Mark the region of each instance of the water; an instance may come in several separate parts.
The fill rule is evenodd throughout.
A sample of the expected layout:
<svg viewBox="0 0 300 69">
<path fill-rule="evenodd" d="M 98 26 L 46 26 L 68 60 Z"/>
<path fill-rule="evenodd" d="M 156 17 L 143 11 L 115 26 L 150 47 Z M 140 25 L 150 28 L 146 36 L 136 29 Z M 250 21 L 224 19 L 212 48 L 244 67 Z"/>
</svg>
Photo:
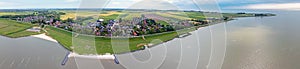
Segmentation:
<svg viewBox="0 0 300 69">
<path fill-rule="evenodd" d="M 63 48 L 57 43 L 41 39 L 32 37 L 26 37 L 14 39 L 9 38 L 1 36 L 0 37 L 0 61 L 0 68 L 3 69 L 59 69 L 63 67 L 59 65 L 61 64 L 59 63 L 63 60 L 63 56 L 66 52 L 67 51 Z"/>
<path fill-rule="evenodd" d="M 151 69 L 155 68 L 164 69 L 173 69 L 177 68 L 184 69 L 220 69 L 218 68 L 227 69 L 296 69 L 300 68 L 299 60 L 300 56 L 300 50 L 299 43 L 300 39 L 299 22 L 300 20 L 297 18 L 300 14 L 299 12 L 287 11 L 270 11 L 277 14 L 277 16 L 271 17 L 258 17 L 240 18 L 236 20 L 208 27 L 202 28 L 199 30 L 192 32 L 192 35 L 184 38 L 178 38 L 151 48 L 145 50 L 132 53 L 120 54 L 116 56 L 120 60 L 120 64 L 116 64 L 111 60 L 104 60 L 88 59 L 76 57 L 69 60 L 65 66 L 60 65 L 67 51 L 57 43 L 48 41 L 41 39 L 32 37 L 28 37 L 13 39 L 0 36 L 0 69 L 99 69 L 103 68 L 106 69 L 122 69 L 126 68 L 135 69 Z"/>
<path fill-rule="evenodd" d="M 85 61 L 81 61 L 82 58 L 76 58 L 77 60 L 76 62 L 74 58 L 70 58 L 66 65 L 60 65 L 63 60 L 65 56 L 68 51 L 59 44 L 55 42 L 49 41 L 43 39 L 32 37 L 26 37 L 14 39 L 9 38 L 2 36 L 0 36 L 0 63 L 0 69 L 98 69 L 95 67 L 91 67 L 85 68 L 79 67 L 80 62 L 82 63 L 86 62 L 88 64 L 82 64 L 86 66 L 88 65 L 95 66 L 100 66 L 94 63 L 100 63 L 95 61 L 94 59 L 82 59 Z M 117 68 L 122 68 L 122 66 L 114 65 L 114 62 L 111 60 L 101 60 L 101 61 L 105 66 L 116 69 Z"/>
<path fill-rule="evenodd" d="M 295 11 L 287 11 L 285 12 L 274 12 L 278 14 L 274 17 L 254 18 L 242 18 L 238 20 L 227 23 L 228 37 L 228 42 L 226 56 L 225 61 L 222 68 L 227 69 L 296 69 L 300 68 L 299 64 L 300 50 L 299 44 L 300 36 L 299 26 L 300 26 L 298 17 L 300 13 Z"/>
</svg>

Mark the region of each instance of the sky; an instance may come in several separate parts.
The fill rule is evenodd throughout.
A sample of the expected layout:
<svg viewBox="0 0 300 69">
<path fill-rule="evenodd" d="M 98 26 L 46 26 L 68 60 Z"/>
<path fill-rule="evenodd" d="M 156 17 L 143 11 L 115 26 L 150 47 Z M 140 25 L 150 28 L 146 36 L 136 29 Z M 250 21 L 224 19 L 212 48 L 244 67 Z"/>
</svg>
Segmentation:
<svg viewBox="0 0 300 69">
<path fill-rule="evenodd" d="M 203 10 L 207 10 L 228 9 L 265 9 L 286 10 L 300 10 L 300 0 L 0 0 L 0 9 L 16 9 L 37 8 L 122 8 L 127 9 L 125 8 L 136 9 L 165 9 L 170 10 L 174 9 L 189 10 L 199 10 L 199 9 Z"/>
</svg>

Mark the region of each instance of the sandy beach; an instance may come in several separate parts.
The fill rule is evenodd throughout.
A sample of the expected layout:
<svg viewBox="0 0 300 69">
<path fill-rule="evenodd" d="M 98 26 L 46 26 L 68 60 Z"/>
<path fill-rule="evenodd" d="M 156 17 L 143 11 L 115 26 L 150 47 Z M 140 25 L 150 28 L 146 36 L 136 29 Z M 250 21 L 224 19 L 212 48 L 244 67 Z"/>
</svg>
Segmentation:
<svg viewBox="0 0 300 69">
<path fill-rule="evenodd" d="M 114 55 L 108 53 L 104 55 L 80 55 L 76 53 L 73 52 L 69 54 L 68 57 L 70 58 L 71 57 L 82 58 L 95 59 L 115 59 Z"/>
<path fill-rule="evenodd" d="M 54 39 L 48 36 L 44 33 L 42 34 L 36 35 L 32 35 L 32 37 L 34 37 L 46 40 L 58 43 L 59 42 Z"/>
</svg>

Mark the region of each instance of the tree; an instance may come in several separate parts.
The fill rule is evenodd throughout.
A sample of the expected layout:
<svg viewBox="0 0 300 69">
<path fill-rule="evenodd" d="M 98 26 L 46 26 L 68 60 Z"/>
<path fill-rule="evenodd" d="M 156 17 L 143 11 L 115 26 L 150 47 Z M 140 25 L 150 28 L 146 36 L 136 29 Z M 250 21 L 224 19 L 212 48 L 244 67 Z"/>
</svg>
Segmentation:
<svg viewBox="0 0 300 69">
<path fill-rule="evenodd" d="M 224 17 L 223 16 L 224 20 L 229 20 L 229 17 L 225 16 Z"/>
<path fill-rule="evenodd" d="M 71 18 L 67 18 L 67 20 L 65 21 L 69 22 L 73 22 L 75 21 Z"/>
</svg>

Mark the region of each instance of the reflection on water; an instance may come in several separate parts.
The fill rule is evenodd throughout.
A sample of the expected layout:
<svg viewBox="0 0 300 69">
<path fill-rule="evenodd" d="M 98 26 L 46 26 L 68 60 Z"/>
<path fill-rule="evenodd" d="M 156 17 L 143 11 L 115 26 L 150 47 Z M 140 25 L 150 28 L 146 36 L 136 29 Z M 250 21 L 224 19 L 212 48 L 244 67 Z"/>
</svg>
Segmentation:
<svg viewBox="0 0 300 69">
<path fill-rule="evenodd" d="M 276 66 L 273 64 L 274 59 L 276 61 L 273 57 L 272 53 L 270 53 L 267 51 L 265 50 L 269 49 L 265 46 L 270 46 L 270 41 L 266 38 L 270 38 L 270 36 L 268 36 L 272 34 L 272 32 L 263 26 L 259 26 L 255 27 L 246 27 L 240 28 L 229 33 L 228 36 L 228 40 L 227 56 L 226 55 L 227 59 L 225 61 L 224 65 L 225 69 L 268 69 L 275 69 L 272 67 Z"/>
<path fill-rule="evenodd" d="M 298 12 L 275 12 L 279 14 L 278 15 L 274 17 L 254 18 L 242 18 L 238 20 L 227 23 L 228 37 L 228 42 L 226 56 L 225 61 L 223 65 L 223 69 L 298 69 L 300 66 L 298 58 L 300 57 L 299 53 L 300 49 L 299 44 L 300 36 L 299 28 L 300 24 L 298 23 L 300 20 L 296 18 L 296 17 L 300 15 Z"/>
<path fill-rule="evenodd" d="M 30 37 L 28 37 L 13 39 L 1 36 L 0 37 L 0 61 L 0 68 L 3 69 L 56 69 L 63 68 L 60 64 L 64 56 L 63 55 L 67 52 L 57 43 L 53 43 L 55 42 L 48 41 L 41 39 Z"/>
</svg>

